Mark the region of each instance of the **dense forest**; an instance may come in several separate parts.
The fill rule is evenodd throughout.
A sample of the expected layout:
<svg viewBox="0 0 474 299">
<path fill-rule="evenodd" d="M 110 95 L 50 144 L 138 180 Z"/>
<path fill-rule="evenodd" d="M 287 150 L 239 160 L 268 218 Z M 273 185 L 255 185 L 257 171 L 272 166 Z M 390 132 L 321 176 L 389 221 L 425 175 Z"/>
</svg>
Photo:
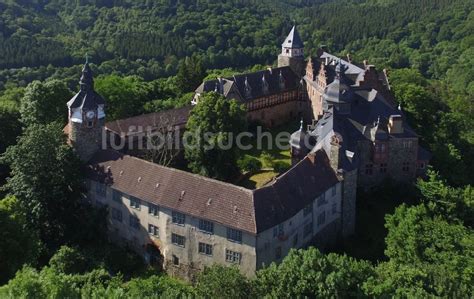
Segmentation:
<svg viewBox="0 0 474 299">
<path fill-rule="evenodd" d="M 260 1 L 246 0 L 159 0 L 0 0 L 0 186 L 0 251 L 0 289 L 0 297 L 22 298 L 107 297 L 119 298 L 196 296 L 230 298 L 255 297 L 472 297 L 474 281 L 474 207 L 473 176 L 470 172 L 474 167 L 474 0 L 264 0 Z M 314 249 L 294 251 L 282 263 L 260 270 L 255 278 L 246 279 L 234 269 L 210 268 L 189 285 L 146 268 L 132 252 L 109 245 L 104 234 L 103 211 L 94 211 L 80 202 L 81 180 L 77 159 L 64 141 L 61 129 L 66 117 L 66 102 L 77 89 L 81 65 L 87 52 L 96 76 L 96 89 L 107 99 L 109 120 L 182 106 L 189 103 L 194 89 L 203 78 L 261 69 L 275 63 L 282 42 L 294 22 L 298 24 L 308 55 L 314 54 L 319 46 L 326 45 L 331 52 L 360 62 L 365 59 L 379 68 L 388 70 L 392 90 L 411 124 L 421 136 L 423 145 L 434 154 L 428 179 L 409 186 L 388 185 L 358 197 L 359 215 L 356 239 L 326 255 Z M 381 203 L 391 208 L 377 209 Z"/>
</svg>

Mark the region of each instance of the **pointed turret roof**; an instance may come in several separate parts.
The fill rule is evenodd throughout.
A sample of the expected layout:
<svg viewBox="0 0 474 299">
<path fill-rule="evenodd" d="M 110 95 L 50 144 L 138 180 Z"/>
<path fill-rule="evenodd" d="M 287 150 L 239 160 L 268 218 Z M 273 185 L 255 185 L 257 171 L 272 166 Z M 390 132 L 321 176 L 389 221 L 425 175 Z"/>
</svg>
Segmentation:
<svg viewBox="0 0 474 299">
<path fill-rule="evenodd" d="M 104 99 L 100 95 L 95 92 L 94 87 L 93 73 L 89 65 L 88 59 L 86 56 L 86 61 L 83 67 L 81 76 L 79 84 L 80 84 L 80 91 L 66 104 L 70 108 L 76 108 L 80 107 L 82 109 L 96 109 L 100 105 L 104 105 L 105 103 Z"/>
<path fill-rule="evenodd" d="M 282 45 L 283 47 L 288 48 L 303 48 L 304 46 L 304 44 L 300 36 L 296 27 L 296 25 L 294 25 L 287 37 Z"/>
</svg>

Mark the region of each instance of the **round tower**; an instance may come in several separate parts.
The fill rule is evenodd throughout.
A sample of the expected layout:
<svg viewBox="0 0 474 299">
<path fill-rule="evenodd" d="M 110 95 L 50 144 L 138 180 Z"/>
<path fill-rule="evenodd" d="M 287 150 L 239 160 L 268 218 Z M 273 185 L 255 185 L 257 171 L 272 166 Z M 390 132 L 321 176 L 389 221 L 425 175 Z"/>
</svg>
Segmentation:
<svg viewBox="0 0 474 299">
<path fill-rule="evenodd" d="M 292 134 L 290 138 L 291 153 L 291 157 L 292 165 L 296 164 L 297 163 L 301 160 L 307 155 L 309 151 L 308 146 L 308 141 L 309 141 L 307 132 L 303 129 L 303 120 L 301 120 L 300 125 L 300 129 Z"/>
<path fill-rule="evenodd" d="M 94 87 L 94 83 L 92 71 L 86 57 L 86 62 L 82 70 L 82 75 L 80 79 L 80 91 L 67 103 L 68 111 L 69 138 L 72 146 L 82 161 L 86 162 L 102 147 L 102 134 L 105 124 L 105 101 L 100 95 L 95 92 Z"/>
<path fill-rule="evenodd" d="M 304 52 L 304 45 L 295 25 L 291 30 L 289 34 L 282 45 L 282 51 L 278 58 L 278 67 L 288 66 L 298 75 L 303 77 L 305 69 Z"/>
</svg>

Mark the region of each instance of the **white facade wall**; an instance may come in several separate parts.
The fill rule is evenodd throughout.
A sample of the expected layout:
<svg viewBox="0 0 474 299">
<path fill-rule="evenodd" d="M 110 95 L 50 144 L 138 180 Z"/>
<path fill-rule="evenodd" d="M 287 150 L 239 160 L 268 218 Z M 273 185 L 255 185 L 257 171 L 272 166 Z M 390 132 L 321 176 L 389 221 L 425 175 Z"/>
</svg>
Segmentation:
<svg viewBox="0 0 474 299">
<path fill-rule="evenodd" d="M 342 200 L 341 183 L 337 183 L 335 186 L 327 190 L 323 195 L 316 197 L 310 205 L 310 212 L 305 213 L 304 209 L 289 219 L 280 224 L 269 229 L 257 235 L 257 268 L 261 268 L 268 265 L 274 261 L 279 262 L 287 255 L 291 248 L 301 248 L 307 245 L 320 232 L 327 226 L 333 222 L 341 220 L 341 204 Z M 319 217 L 325 217 L 324 222 L 318 223 Z M 312 230 L 307 228 L 305 236 L 305 226 L 312 227 Z M 322 201 L 323 196 L 325 200 Z"/>
<path fill-rule="evenodd" d="M 146 258 L 146 244 L 154 244 L 160 251 L 164 259 L 164 264 L 166 268 L 172 267 L 195 270 L 202 270 L 206 266 L 210 266 L 214 264 L 230 265 L 235 264 L 226 260 L 226 250 L 230 250 L 241 254 L 240 263 L 236 263 L 244 275 L 250 276 L 254 275 L 256 268 L 256 236 L 242 231 L 242 242 L 236 242 L 227 239 L 227 227 L 213 221 L 214 230 L 212 234 L 199 230 L 199 218 L 185 214 L 185 224 L 175 224 L 172 220 L 173 210 L 159 206 L 159 211 L 157 217 L 149 213 L 149 204 L 141 199 L 140 209 L 133 208 L 130 203 L 130 196 L 122 194 L 120 202 L 113 200 L 113 189 L 106 187 L 106 198 L 96 192 L 97 183 L 90 181 L 89 197 L 98 205 L 107 205 L 109 210 L 108 221 L 109 230 L 113 234 L 112 238 L 127 243 Z M 212 245 L 212 256 L 198 252 L 199 242 Z M 172 233 L 185 238 L 184 246 L 172 244 Z M 138 217 L 141 226 L 137 229 L 130 226 L 130 216 Z M 148 232 L 149 223 L 159 228 L 159 237 Z M 122 214 L 122 222 L 113 219 L 114 209 Z M 179 265 L 174 265 L 175 258 L 179 258 Z"/>
</svg>

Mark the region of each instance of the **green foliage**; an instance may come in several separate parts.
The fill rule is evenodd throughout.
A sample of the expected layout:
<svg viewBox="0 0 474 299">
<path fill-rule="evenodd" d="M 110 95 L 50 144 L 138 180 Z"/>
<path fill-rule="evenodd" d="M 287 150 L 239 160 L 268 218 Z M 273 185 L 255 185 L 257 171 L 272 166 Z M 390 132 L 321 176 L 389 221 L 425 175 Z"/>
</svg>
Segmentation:
<svg viewBox="0 0 474 299">
<path fill-rule="evenodd" d="M 282 161 L 277 161 L 273 163 L 273 167 L 275 171 L 276 172 L 281 174 L 282 173 L 286 171 L 291 167 L 289 163 Z"/>
<path fill-rule="evenodd" d="M 361 287 L 364 282 L 375 273 L 369 262 L 358 261 L 344 255 L 330 254 L 324 255 L 315 248 L 312 247 L 306 250 L 291 250 L 290 252 L 279 265 L 272 263 L 268 268 L 258 271 L 256 284 L 261 297 L 265 296 L 271 298 L 302 298 L 307 297 L 336 298 L 359 297 L 363 295 Z"/>
<path fill-rule="evenodd" d="M 262 167 L 262 163 L 256 158 L 252 156 L 247 155 L 243 155 L 245 156 L 240 159 L 239 159 L 237 163 L 239 168 L 242 172 L 250 172 L 252 173 L 257 171 L 261 169 Z"/>
<path fill-rule="evenodd" d="M 90 267 L 87 258 L 76 248 L 66 246 L 62 246 L 52 257 L 49 262 L 50 268 L 57 272 L 61 272 L 67 274 L 80 274 L 86 272 Z"/>
<path fill-rule="evenodd" d="M 390 259 L 388 263 L 380 265 L 377 270 L 378 274 L 377 278 L 368 282 L 366 286 L 369 293 L 377 297 L 384 296 L 409 296 L 426 294 L 444 297 L 457 297 L 462 294 L 472 296 L 473 292 L 472 286 L 474 281 L 474 276 L 472 272 L 472 266 L 474 262 L 474 233 L 462 225 L 449 223 L 438 216 L 431 216 L 425 206 L 421 205 L 408 208 L 403 204 L 391 216 L 387 216 L 386 226 L 389 232 L 386 239 L 387 246 L 386 254 Z"/>
<path fill-rule="evenodd" d="M 147 100 L 148 96 L 145 82 L 140 78 L 136 76 L 122 77 L 115 75 L 109 75 L 107 76 L 101 76 L 95 79 L 95 90 L 107 101 L 107 120 L 109 121 L 134 116 L 143 112 L 143 106 Z"/>
<path fill-rule="evenodd" d="M 206 74 L 201 61 L 199 57 L 194 56 L 192 57 L 187 57 L 180 63 L 176 77 L 176 84 L 179 89 L 184 92 L 191 92 L 195 90 L 201 83 Z"/>
<path fill-rule="evenodd" d="M 198 276 L 196 284 L 196 291 L 199 296 L 205 298 L 221 298 L 225 299 L 242 298 L 253 298 L 254 296 L 251 282 L 239 272 L 238 267 L 229 267 L 218 265 L 214 265 L 214 266 L 206 268 Z"/>
<path fill-rule="evenodd" d="M 25 219 L 28 229 L 38 231 L 40 239 L 44 242 L 49 249 L 54 249 L 65 241 L 97 234 L 102 222 L 93 218 L 92 214 L 82 201 L 80 197 L 83 189 L 82 180 L 80 173 L 80 161 L 73 152 L 71 147 L 67 144 L 60 125 L 54 124 L 42 125 L 32 124 L 26 129 L 16 145 L 9 147 L 0 160 L 10 166 L 12 177 L 8 180 L 6 187 L 18 200 L 21 215 Z"/>
<path fill-rule="evenodd" d="M 210 177 L 223 179 L 227 179 L 236 172 L 237 154 L 236 146 L 226 146 L 235 144 L 236 135 L 246 129 L 246 113 L 245 108 L 234 100 L 229 100 L 217 93 L 211 92 L 201 96 L 199 102 L 191 112 L 187 125 L 187 132 L 185 138 L 186 143 L 185 148 L 185 157 L 189 162 L 188 166 L 193 172 Z"/>
<path fill-rule="evenodd" d="M 25 94 L 21 99 L 20 113 L 22 122 L 28 126 L 34 124 L 47 124 L 56 121 L 63 123 L 67 120 L 67 108 L 65 104 L 72 97 L 72 93 L 64 83 L 58 80 L 49 80 L 51 81 L 43 82 L 35 81 L 29 84 L 25 90 Z"/>
<path fill-rule="evenodd" d="M 26 221 L 19 210 L 17 199 L 12 196 L 10 196 L 0 201 L 0 254 L 0 285 L 8 280 L 8 278 L 12 277 L 21 266 L 26 263 L 34 263 L 38 256 L 40 248 L 39 241 L 35 231 L 26 231 L 24 228 Z"/>
<path fill-rule="evenodd" d="M 264 151 L 260 156 L 260 158 L 263 162 L 263 166 L 269 168 L 273 168 L 274 161 L 274 157 L 268 152 Z"/>
</svg>

